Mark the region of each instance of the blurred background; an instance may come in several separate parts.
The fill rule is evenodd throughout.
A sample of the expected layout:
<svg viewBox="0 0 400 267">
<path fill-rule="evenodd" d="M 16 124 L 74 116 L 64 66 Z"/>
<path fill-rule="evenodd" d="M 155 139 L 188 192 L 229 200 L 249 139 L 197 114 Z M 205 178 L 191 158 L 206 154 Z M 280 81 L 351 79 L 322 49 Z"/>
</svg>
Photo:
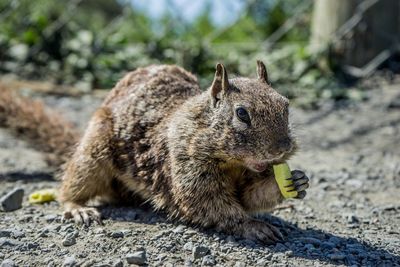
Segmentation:
<svg viewBox="0 0 400 267">
<path fill-rule="evenodd" d="M 256 77 L 256 59 L 265 61 L 274 88 L 291 99 L 291 121 L 301 149 L 289 162 L 292 169 L 304 170 L 311 180 L 305 200 L 288 200 L 272 212 L 273 222 L 285 235 L 286 242 L 267 247 L 258 247 L 255 243 L 219 235 L 206 235 L 171 223 L 162 216 L 137 208 L 104 207 L 105 228 L 82 228 L 61 222 L 61 208 L 56 201 L 40 206 L 28 203 L 28 195 L 39 189 L 59 187 L 54 168 L 48 165 L 48 155 L 36 150 L 28 142 L 0 127 L 0 206 L 21 188 L 26 192 L 18 210 L 0 214 L 0 238 L 0 266 L 123 266 L 128 253 L 145 249 L 149 266 L 273 266 L 400 266 L 400 56 L 399 49 L 400 27 L 400 1 L 392 0 L 103 0 L 0 0 L 0 89 L 9 88 L 44 102 L 46 106 L 59 111 L 83 132 L 90 117 L 116 82 L 127 72 L 151 64 L 177 64 L 196 74 L 203 89 L 211 84 L 217 61 L 225 64 L 231 77 L 235 75 Z M 202 259 L 187 258 L 199 243 L 211 251 Z M 66 248 L 61 242 L 62 237 L 68 238 L 73 230 L 76 244 Z M 32 114 L 33 124 L 38 119 Z"/>
<path fill-rule="evenodd" d="M 35 80 L 64 86 L 62 90 L 88 92 L 94 89 L 109 89 L 127 72 L 141 66 L 160 63 L 177 64 L 191 71 L 197 75 L 203 88 L 210 84 L 216 62 L 223 62 L 231 73 L 243 75 L 255 75 L 255 59 L 263 59 L 267 65 L 273 84 L 278 85 L 280 90 L 291 98 L 299 98 L 298 103 L 305 107 L 315 107 L 320 99 L 363 98 L 363 90 L 377 84 L 363 81 L 379 72 L 379 79 L 395 83 L 395 74 L 400 72 L 399 48 L 400 24 L 400 2 L 391 0 L 316 0 L 241 0 L 223 1 L 201 0 L 75 0 L 65 1 L 43 0 L 0 0 L 0 70 L 2 80 Z"/>
</svg>

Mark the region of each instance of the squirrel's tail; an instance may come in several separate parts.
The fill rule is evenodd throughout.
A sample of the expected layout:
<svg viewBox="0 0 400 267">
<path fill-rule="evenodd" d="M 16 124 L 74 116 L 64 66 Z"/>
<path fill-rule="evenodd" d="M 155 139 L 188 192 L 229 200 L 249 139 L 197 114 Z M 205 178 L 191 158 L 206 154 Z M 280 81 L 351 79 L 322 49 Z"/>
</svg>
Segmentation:
<svg viewBox="0 0 400 267">
<path fill-rule="evenodd" d="M 55 167 L 59 167 L 66 162 L 68 156 L 69 156 L 78 140 L 79 136 L 78 130 L 69 122 L 64 119 L 56 112 L 45 107 L 42 102 L 33 100 L 19 95 L 13 90 L 0 87 L 0 127 L 5 127 L 11 130 L 16 136 L 26 138 L 36 149 L 48 153 L 49 164 Z"/>
</svg>

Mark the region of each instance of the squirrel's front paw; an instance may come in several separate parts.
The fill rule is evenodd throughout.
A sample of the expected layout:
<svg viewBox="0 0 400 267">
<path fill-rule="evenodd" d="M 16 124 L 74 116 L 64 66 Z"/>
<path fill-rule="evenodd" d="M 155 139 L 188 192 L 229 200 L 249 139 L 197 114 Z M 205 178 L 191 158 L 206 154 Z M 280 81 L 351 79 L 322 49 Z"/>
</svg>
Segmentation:
<svg viewBox="0 0 400 267">
<path fill-rule="evenodd" d="M 63 220 L 72 219 L 78 224 L 84 224 L 88 227 L 90 225 L 91 221 L 95 221 L 100 225 L 102 225 L 101 216 L 100 212 L 95 208 L 82 206 L 72 203 L 66 203 L 65 206 L 65 210 L 63 216 Z"/>
<path fill-rule="evenodd" d="M 295 198 L 299 199 L 303 199 L 306 195 L 306 191 L 305 190 L 309 188 L 309 179 L 303 171 L 297 170 L 295 170 L 291 172 L 292 176 L 290 179 L 292 180 L 294 189 L 293 191 L 297 191 L 298 194 L 297 195 Z"/>
<path fill-rule="evenodd" d="M 283 241 L 283 237 L 279 230 L 274 226 L 268 223 L 262 221 L 256 220 L 251 220 L 246 222 L 245 222 L 239 226 L 239 233 L 234 233 L 240 235 L 244 238 L 253 240 L 261 242 L 265 244 L 273 244 L 279 241 Z"/>
</svg>

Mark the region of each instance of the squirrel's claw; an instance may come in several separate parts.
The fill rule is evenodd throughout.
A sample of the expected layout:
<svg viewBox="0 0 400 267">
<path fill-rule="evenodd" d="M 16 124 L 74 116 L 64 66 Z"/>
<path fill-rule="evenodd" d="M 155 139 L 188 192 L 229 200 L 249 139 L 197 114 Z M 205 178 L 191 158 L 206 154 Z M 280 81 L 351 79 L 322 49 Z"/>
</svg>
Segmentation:
<svg viewBox="0 0 400 267">
<path fill-rule="evenodd" d="M 299 170 L 296 170 L 292 171 L 292 177 L 290 178 L 293 182 L 292 187 L 293 185 L 294 189 L 290 191 L 297 191 L 298 193 L 296 197 L 295 198 L 299 199 L 303 199 L 306 195 L 307 194 L 305 190 L 309 188 L 309 179 L 304 172 L 303 172 Z"/>
<path fill-rule="evenodd" d="M 76 224 L 80 225 L 84 224 L 86 226 L 90 226 L 91 222 L 94 221 L 98 223 L 100 225 L 102 225 L 101 216 L 100 212 L 95 208 L 89 207 L 75 207 L 66 210 L 63 215 L 63 221 L 67 220 L 68 219 L 73 219 Z"/>
<path fill-rule="evenodd" d="M 241 228 L 242 236 L 245 238 L 260 242 L 266 244 L 273 244 L 275 243 L 283 240 L 283 237 L 279 230 L 274 226 L 268 223 L 261 221 L 255 220 L 251 220 L 241 225 L 242 230 Z"/>
</svg>

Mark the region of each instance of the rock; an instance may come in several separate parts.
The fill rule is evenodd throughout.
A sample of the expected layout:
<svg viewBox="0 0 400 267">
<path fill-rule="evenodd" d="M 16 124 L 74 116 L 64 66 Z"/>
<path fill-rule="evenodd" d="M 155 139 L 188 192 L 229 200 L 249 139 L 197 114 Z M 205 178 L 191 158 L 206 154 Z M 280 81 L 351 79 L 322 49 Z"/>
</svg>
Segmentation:
<svg viewBox="0 0 400 267">
<path fill-rule="evenodd" d="M 56 220 L 58 216 L 55 214 L 49 214 L 45 216 L 44 217 L 45 221 L 49 223 L 55 221 L 56 221 Z"/>
<path fill-rule="evenodd" d="M 16 210 L 21 208 L 22 206 L 22 202 L 24 194 L 24 190 L 20 188 L 16 188 L 5 195 L 0 199 L 0 211 L 4 211 L 7 212 Z"/>
<path fill-rule="evenodd" d="M 189 229 L 185 231 L 183 235 L 185 236 L 183 237 L 189 237 L 197 234 L 197 231 L 196 231 L 192 229 Z"/>
<path fill-rule="evenodd" d="M 93 232 L 95 232 L 93 233 L 97 235 L 101 234 L 105 234 L 106 232 L 104 228 L 98 227 L 96 228 L 95 228 Z"/>
<path fill-rule="evenodd" d="M 11 237 L 11 235 L 12 231 L 7 229 L 3 229 L 5 230 L 0 230 L 0 237 Z"/>
<path fill-rule="evenodd" d="M 322 249 L 326 249 L 329 250 L 334 248 L 335 247 L 337 246 L 333 243 L 328 241 L 326 241 L 322 243 L 321 246 Z"/>
<path fill-rule="evenodd" d="M 27 242 L 29 243 L 25 243 L 24 246 L 27 246 L 25 247 L 29 250 L 36 250 L 39 246 L 40 245 L 36 242 Z"/>
<path fill-rule="evenodd" d="M 65 258 L 62 266 L 65 267 L 70 267 L 77 266 L 77 262 L 74 256 L 69 256 L 65 257 Z"/>
<path fill-rule="evenodd" d="M 159 254 L 156 259 L 158 261 L 162 261 L 166 259 L 167 258 L 167 254 L 162 253 L 164 254 Z"/>
<path fill-rule="evenodd" d="M 25 237 L 25 233 L 23 231 L 16 229 L 11 229 L 11 236 L 14 238 L 20 238 Z"/>
<path fill-rule="evenodd" d="M 173 231 L 175 233 L 183 233 L 185 229 L 185 226 L 181 225 L 177 226 Z"/>
<path fill-rule="evenodd" d="M 318 239 L 311 237 L 303 237 L 305 238 L 301 238 L 300 241 L 303 243 L 307 244 L 311 244 L 315 246 L 319 246 L 321 245 L 321 241 Z"/>
<path fill-rule="evenodd" d="M 306 244 L 304 247 L 306 250 L 311 251 L 315 249 L 314 245 L 310 244 Z"/>
<path fill-rule="evenodd" d="M 5 237 L 20 238 L 25 236 L 25 233 L 23 231 L 13 228 L 15 229 L 6 229 L 0 230 L 0 237 Z"/>
<path fill-rule="evenodd" d="M 9 259 L 5 259 L 5 261 L 4 259 L 0 265 L 0 267 L 15 267 L 16 265 L 13 260 Z"/>
<path fill-rule="evenodd" d="M 193 261 L 190 259 L 186 259 L 184 265 L 186 267 L 192 267 L 193 265 Z"/>
<path fill-rule="evenodd" d="M 134 221 L 137 217 L 137 212 L 133 210 L 128 210 L 130 211 L 127 211 L 124 215 L 125 220 L 130 221 Z"/>
<path fill-rule="evenodd" d="M 356 215 L 352 214 L 348 214 L 347 217 L 347 222 L 351 224 L 355 224 L 360 222 L 360 221 Z"/>
<path fill-rule="evenodd" d="M 341 260 L 345 259 L 346 255 L 345 257 L 345 254 L 339 252 L 337 253 L 333 253 L 328 255 L 329 259 L 334 260 Z"/>
<path fill-rule="evenodd" d="M 211 255 L 206 255 L 204 258 L 203 256 L 202 265 L 207 266 L 214 266 L 216 263 L 214 257 Z"/>
<path fill-rule="evenodd" d="M 287 250 L 287 248 L 284 244 L 280 243 L 277 243 L 275 246 L 275 250 L 279 252 L 283 252 Z"/>
<path fill-rule="evenodd" d="M 193 243 L 192 242 L 188 242 L 184 244 L 183 249 L 183 250 L 188 251 L 192 251 L 193 249 Z"/>
<path fill-rule="evenodd" d="M 122 238 L 124 237 L 124 233 L 121 231 L 116 231 L 112 232 L 110 236 L 113 238 Z"/>
<path fill-rule="evenodd" d="M 146 251 L 143 250 L 132 253 L 128 254 L 127 253 L 126 259 L 129 264 L 143 265 L 145 264 L 147 260 L 146 255 Z"/>
<path fill-rule="evenodd" d="M 17 241 L 10 239 L 4 238 L 0 238 L 0 247 L 6 247 L 4 246 L 12 247 L 20 245 L 21 244 Z"/>
<path fill-rule="evenodd" d="M 194 246 L 192 251 L 192 255 L 194 259 L 198 259 L 203 257 L 209 253 L 209 248 L 207 246 L 201 245 L 199 246 Z"/>
<path fill-rule="evenodd" d="M 292 257 L 293 255 L 293 251 L 289 250 L 290 251 L 287 251 L 283 254 L 287 257 Z"/>
<path fill-rule="evenodd" d="M 114 261 L 112 265 L 114 267 L 123 267 L 123 262 L 119 259 L 115 261 Z"/>
<path fill-rule="evenodd" d="M 73 231 L 72 233 L 68 233 L 65 237 L 62 242 L 63 246 L 71 246 L 75 244 L 76 244 L 76 235 Z"/>
<path fill-rule="evenodd" d="M 253 240 L 247 239 L 245 239 L 240 242 L 243 246 L 252 247 L 256 246 L 256 244 Z"/>
<path fill-rule="evenodd" d="M 246 267 L 246 264 L 242 262 L 239 262 L 239 261 L 235 263 L 234 267 Z"/>
<path fill-rule="evenodd" d="M 234 236 L 230 235 L 228 236 L 227 236 L 225 240 L 227 241 L 225 242 L 227 242 L 230 243 L 228 242 L 234 243 L 236 240 Z"/>
<path fill-rule="evenodd" d="M 330 237 L 328 241 L 336 245 L 335 246 L 335 247 L 339 245 L 340 245 L 341 241 L 341 239 L 337 237 L 333 236 L 331 237 Z"/>
<path fill-rule="evenodd" d="M 391 100 L 390 102 L 387 106 L 387 109 L 400 109 L 400 95 Z"/>
<path fill-rule="evenodd" d="M 256 262 L 256 266 L 265 267 L 263 266 L 268 266 L 268 261 L 264 259 L 260 259 Z"/>
</svg>

